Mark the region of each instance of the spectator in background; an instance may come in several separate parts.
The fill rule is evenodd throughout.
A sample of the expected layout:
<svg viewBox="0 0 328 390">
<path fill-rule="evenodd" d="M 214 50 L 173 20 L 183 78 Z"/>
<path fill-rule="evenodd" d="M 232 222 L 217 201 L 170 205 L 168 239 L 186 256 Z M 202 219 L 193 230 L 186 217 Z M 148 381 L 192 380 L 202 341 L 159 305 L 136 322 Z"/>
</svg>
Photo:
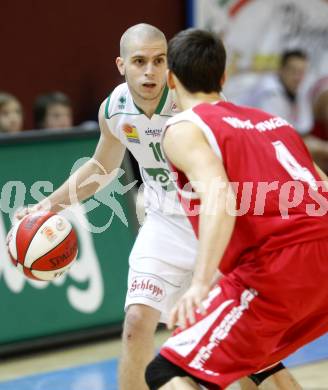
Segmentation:
<svg viewBox="0 0 328 390">
<path fill-rule="evenodd" d="M 300 134 L 304 134 L 310 131 L 311 125 L 311 116 L 307 115 L 309 112 L 306 102 L 302 101 L 299 92 L 301 84 L 306 74 L 308 66 L 308 59 L 306 54 L 300 50 L 296 49 L 283 52 L 281 56 L 280 65 L 277 73 L 263 76 L 262 80 L 256 82 L 256 86 L 251 88 L 247 95 L 236 103 L 257 107 L 271 113 L 284 118 L 296 128 Z"/>
<path fill-rule="evenodd" d="M 41 95 L 36 98 L 34 105 L 34 119 L 36 128 L 41 129 L 58 129 L 69 128 L 73 127 L 73 115 L 72 104 L 68 96 L 61 92 L 52 92 L 47 94 Z"/>
<path fill-rule="evenodd" d="M 16 97 L 12 95 L 5 92 L 0 92 L 0 133 L 16 133 L 22 131 L 23 123 L 23 113 L 21 104 Z"/>
<path fill-rule="evenodd" d="M 313 118 L 313 127 L 311 133 L 304 138 L 304 140 L 308 147 L 316 163 L 327 173 L 328 171 L 328 75 L 318 80 L 313 87 L 311 91 L 311 95 Z"/>
</svg>

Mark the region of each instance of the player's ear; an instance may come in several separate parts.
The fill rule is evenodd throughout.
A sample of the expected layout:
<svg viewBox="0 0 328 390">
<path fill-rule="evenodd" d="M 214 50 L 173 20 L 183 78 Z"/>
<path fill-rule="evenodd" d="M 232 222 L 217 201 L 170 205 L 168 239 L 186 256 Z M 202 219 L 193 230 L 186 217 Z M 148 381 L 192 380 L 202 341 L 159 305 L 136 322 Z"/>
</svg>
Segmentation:
<svg viewBox="0 0 328 390">
<path fill-rule="evenodd" d="M 115 62 L 116 62 L 117 67 L 119 72 L 121 75 L 121 76 L 125 76 L 125 70 L 124 59 L 121 57 L 117 57 Z"/>
<path fill-rule="evenodd" d="M 222 76 L 220 82 L 221 89 L 224 84 L 226 80 L 227 74 L 226 76 L 226 71 L 225 71 Z"/>
<path fill-rule="evenodd" d="M 175 85 L 174 78 L 172 71 L 171 72 L 168 68 L 166 75 L 167 79 L 167 84 L 170 90 L 171 89 L 175 89 Z"/>
</svg>

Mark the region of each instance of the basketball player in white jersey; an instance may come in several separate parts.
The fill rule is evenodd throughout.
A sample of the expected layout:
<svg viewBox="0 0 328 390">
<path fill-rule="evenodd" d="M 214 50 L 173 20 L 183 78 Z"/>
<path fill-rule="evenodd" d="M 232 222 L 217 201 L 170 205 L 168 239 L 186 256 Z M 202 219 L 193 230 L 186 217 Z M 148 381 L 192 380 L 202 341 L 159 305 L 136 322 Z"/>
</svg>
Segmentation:
<svg viewBox="0 0 328 390">
<path fill-rule="evenodd" d="M 99 111 L 100 139 L 92 159 L 78 169 L 66 182 L 47 198 L 30 210 L 24 210 L 17 215 L 21 218 L 26 212 L 49 207 L 50 201 L 52 211 L 56 212 L 73 203 L 69 190 L 71 184 L 76 185 L 76 201 L 82 201 L 93 195 L 99 188 L 99 181 L 85 186 L 80 185 L 94 174 L 107 175 L 120 166 L 127 147 L 138 161 L 145 188 L 145 204 L 147 216 L 145 222 L 140 230 L 129 259 L 130 268 L 125 309 L 126 311 L 122 341 L 122 353 L 119 375 L 120 390 L 147 390 L 144 377 L 145 369 L 154 355 L 154 334 L 158 323 L 167 321 L 170 310 L 178 299 L 188 288 L 192 275 L 197 244 L 192 228 L 175 198 L 174 186 L 168 175 L 169 171 L 160 148 L 160 135 L 167 119 L 174 115 L 176 108 L 166 87 L 166 58 L 167 44 L 164 34 L 155 27 L 145 24 L 138 24 L 128 29 L 122 36 L 120 43 L 120 55 L 116 60 L 118 71 L 126 78 L 126 83 L 120 84 L 102 104 Z M 251 390 L 257 388 L 246 378 L 243 389 Z"/>
</svg>

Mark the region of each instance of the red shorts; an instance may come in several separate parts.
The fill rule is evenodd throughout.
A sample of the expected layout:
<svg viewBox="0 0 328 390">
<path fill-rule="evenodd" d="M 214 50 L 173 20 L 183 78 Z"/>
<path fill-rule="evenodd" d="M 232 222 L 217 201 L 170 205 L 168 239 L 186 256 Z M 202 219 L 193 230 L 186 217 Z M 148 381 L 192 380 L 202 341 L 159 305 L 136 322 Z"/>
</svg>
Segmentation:
<svg viewBox="0 0 328 390">
<path fill-rule="evenodd" d="M 205 302 L 207 309 L 206 315 L 196 314 L 197 323 L 184 330 L 178 328 L 163 346 L 160 352 L 167 359 L 195 377 L 207 382 L 209 389 L 222 389 L 240 378 L 264 369 L 286 357 L 302 346 L 327 332 L 328 328 L 328 239 L 317 241 L 313 241 L 287 247 L 258 259 L 253 263 L 244 264 L 220 280 Z"/>
</svg>

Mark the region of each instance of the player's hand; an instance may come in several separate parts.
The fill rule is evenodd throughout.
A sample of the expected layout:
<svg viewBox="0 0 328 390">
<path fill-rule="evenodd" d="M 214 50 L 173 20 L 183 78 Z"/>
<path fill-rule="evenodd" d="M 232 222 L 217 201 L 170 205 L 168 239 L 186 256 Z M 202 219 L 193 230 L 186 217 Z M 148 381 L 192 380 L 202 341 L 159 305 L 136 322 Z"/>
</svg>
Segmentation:
<svg viewBox="0 0 328 390">
<path fill-rule="evenodd" d="M 40 211 L 44 209 L 41 204 L 38 203 L 38 204 L 21 208 L 17 210 L 16 211 L 14 215 L 14 219 L 19 221 L 19 220 L 23 219 L 26 215 L 31 214 L 35 212 Z"/>
<path fill-rule="evenodd" d="M 198 309 L 200 313 L 205 314 L 205 310 L 202 304 L 202 302 L 207 296 L 211 287 L 200 283 L 193 283 L 171 311 L 168 324 L 168 328 L 171 329 L 177 324 L 183 328 L 186 328 L 188 324 L 191 325 L 195 322 L 195 311 Z"/>
</svg>

